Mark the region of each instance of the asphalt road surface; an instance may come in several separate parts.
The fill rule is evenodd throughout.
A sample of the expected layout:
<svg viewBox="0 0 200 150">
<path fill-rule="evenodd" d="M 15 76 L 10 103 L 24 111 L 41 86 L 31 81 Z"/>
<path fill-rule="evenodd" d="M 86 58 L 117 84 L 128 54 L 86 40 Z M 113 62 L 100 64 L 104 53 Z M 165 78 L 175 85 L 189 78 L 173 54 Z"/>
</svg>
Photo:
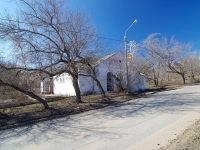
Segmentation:
<svg viewBox="0 0 200 150">
<path fill-rule="evenodd" d="M 95 149 L 100 150 L 118 150 L 131 149 L 135 150 L 140 149 L 145 150 L 158 149 L 163 146 L 166 145 L 169 140 L 174 138 L 195 121 L 200 118 L 200 85 L 193 86 L 189 86 L 181 89 L 163 92 L 154 94 L 147 98 L 140 98 L 124 103 L 96 110 L 89 111 L 84 113 L 69 116 L 22 127 L 0 131 L 0 150 L 69 150 L 74 149 L 87 150 L 91 150 Z"/>
</svg>

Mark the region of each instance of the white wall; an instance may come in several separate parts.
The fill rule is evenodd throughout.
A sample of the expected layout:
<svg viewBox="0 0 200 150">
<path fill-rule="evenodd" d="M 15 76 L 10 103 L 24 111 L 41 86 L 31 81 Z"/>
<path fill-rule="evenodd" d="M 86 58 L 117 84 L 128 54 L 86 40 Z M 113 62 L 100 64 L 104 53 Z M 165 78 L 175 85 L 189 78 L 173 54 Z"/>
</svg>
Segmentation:
<svg viewBox="0 0 200 150">
<path fill-rule="evenodd" d="M 97 77 L 106 93 L 107 91 L 107 72 L 111 72 L 117 76 L 117 75 L 121 73 L 124 79 L 125 79 L 125 71 L 124 58 L 124 54 L 120 52 L 119 52 L 109 58 L 96 66 L 97 73 Z M 72 79 L 67 73 L 63 73 L 62 75 L 55 77 L 54 78 L 54 94 L 59 94 L 64 95 L 75 96 L 75 91 L 72 83 Z M 81 93 L 82 94 L 90 92 L 96 93 L 100 93 L 100 91 L 96 83 L 91 77 L 79 76 L 79 81 L 78 79 L 79 86 Z M 145 77 L 137 72 L 133 67 L 129 67 L 129 73 L 131 74 L 131 78 L 134 79 L 133 81 L 129 80 L 130 83 L 131 81 L 131 90 L 134 91 L 141 90 L 145 90 L 146 88 L 146 84 Z M 118 90 L 115 82 L 114 85 L 114 90 Z M 123 80 L 123 82 L 125 82 L 125 80 Z M 125 83 L 123 83 L 121 84 L 125 84 Z"/>
<path fill-rule="evenodd" d="M 58 76 L 53 77 L 54 93 L 54 94 L 63 95 L 75 96 L 75 91 L 73 85 L 71 76 L 70 76 L 66 73 L 64 73 Z"/>
<path fill-rule="evenodd" d="M 80 87 L 81 94 L 89 93 L 94 91 L 94 82 L 92 78 L 91 77 L 79 76 L 79 81 L 78 79 L 79 85 L 79 89 Z"/>
<path fill-rule="evenodd" d="M 145 76 L 141 74 L 138 72 L 133 74 L 132 75 L 132 79 L 129 79 L 130 86 L 130 90 L 133 92 L 140 90 L 146 90 L 146 80 Z"/>
<path fill-rule="evenodd" d="M 97 76 L 99 80 L 102 85 L 102 86 L 106 93 L 107 89 L 107 74 L 108 72 L 112 72 L 113 74 L 118 75 L 118 74 L 123 72 L 123 69 L 124 55 L 120 52 L 112 56 L 108 59 L 102 63 L 97 66 L 98 72 Z M 96 92 L 99 92 L 99 90 L 97 86 L 94 87 L 96 88 L 94 88 Z M 117 88 L 116 83 L 114 83 L 114 90 L 118 89 Z M 114 78 L 113 80 L 115 81 Z"/>
<path fill-rule="evenodd" d="M 105 61 L 105 62 L 98 65 L 99 75 L 98 73 L 98 78 L 100 81 L 104 90 L 107 91 L 107 73 L 110 72 L 111 72 L 117 76 L 119 74 L 121 74 L 123 77 L 122 81 L 122 85 L 125 85 L 126 72 L 125 67 L 124 54 L 120 52 L 118 53 L 117 53 Z M 129 76 L 129 83 L 130 89 L 132 92 L 140 90 L 146 90 L 146 81 L 145 76 L 140 74 L 133 66 L 134 65 L 130 65 L 128 66 Z M 114 87 L 114 91 L 118 90 L 117 89 L 117 86 L 115 82 Z M 96 85 L 94 89 L 97 91 L 99 91 L 98 87 Z"/>
</svg>

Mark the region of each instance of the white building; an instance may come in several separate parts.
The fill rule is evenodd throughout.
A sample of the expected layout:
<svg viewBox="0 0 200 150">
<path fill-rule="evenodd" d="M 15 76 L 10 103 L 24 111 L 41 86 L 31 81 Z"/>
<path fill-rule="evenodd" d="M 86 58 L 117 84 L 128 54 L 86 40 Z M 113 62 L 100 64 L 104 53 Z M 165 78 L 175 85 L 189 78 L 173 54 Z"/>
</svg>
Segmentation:
<svg viewBox="0 0 200 150">
<path fill-rule="evenodd" d="M 118 52 L 99 58 L 93 58 L 92 60 L 92 64 L 97 72 L 97 77 L 101 84 L 105 92 L 112 91 L 116 91 L 117 89 L 117 85 L 115 81 L 115 80 L 111 74 L 113 74 L 116 76 L 122 76 L 121 81 L 122 85 L 125 86 L 125 70 L 124 55 L 122 52 Z M 75 91 L 72 83 L 72 79 L 71 76 L 66 73 L 57 76 L 53 76 L 53 93 L 55 94 L 64 95 L 75 96 Z M 145 76 L 141 74 L 130 64 L 128 65 L 129 71 L 129 82 L 130 90 L 132 91 L 145 90 L 146 88 L 146 83 Z M 100 91 L 94 80 L 90 77 L 83 76 L 79 76 L 78 82 L 80 88 L 81 94 L 88 93 L 100 93 Z M 44 79 L 41 83 L 41 92 L 44 93 L 48 93 L 49 91 L 49 79 Z M 82 69 L 85 67 L 80 67 L 80 73 L 88 74 L 90 71 L 87 69 Z"/>
</svg>

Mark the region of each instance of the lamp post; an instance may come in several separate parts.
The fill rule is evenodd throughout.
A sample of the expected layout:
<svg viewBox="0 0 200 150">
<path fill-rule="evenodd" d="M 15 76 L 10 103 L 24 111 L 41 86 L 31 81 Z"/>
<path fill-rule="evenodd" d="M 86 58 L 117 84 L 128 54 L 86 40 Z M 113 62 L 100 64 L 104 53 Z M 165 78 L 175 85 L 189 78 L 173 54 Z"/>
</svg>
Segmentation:
<svg viewBox="0 0 200 150">
<path fill-rule="evenodd" d="M 126 34 L 129 29 L 133 26 L 133 24 L 137 23 L 137 20 L 134 20 L 130 27 L 125 31 L 124 38 L 125 54 L 125 59 L 126 73 L 126 84 L 127 92 L 129 92 L 129 82 L 128 79 L 129 81 L 128 76 L 128 67 L 127 54 L 127 47 Z"/>
</svg>

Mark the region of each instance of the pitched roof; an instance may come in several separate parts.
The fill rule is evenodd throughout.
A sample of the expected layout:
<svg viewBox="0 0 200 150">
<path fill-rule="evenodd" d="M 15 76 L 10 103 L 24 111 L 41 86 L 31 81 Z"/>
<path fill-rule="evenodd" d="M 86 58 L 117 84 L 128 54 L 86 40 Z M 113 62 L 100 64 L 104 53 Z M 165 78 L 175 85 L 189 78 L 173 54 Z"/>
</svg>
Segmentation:
<svg viewBox="0 0 200 150">
<path fill-rule="evenodd" d="M 116 53 L 109 54 L 105 56 L 97 58 L 93 57 L 87 57 L 87 59 L 93 67 L 95 67 L 105 61 L 109 58 L 113 56 L 118 53 L 120 52 L 114 52 Z M 88 67 L 86 65 L 80 64 L 79 68 L 80 67 L 83 69 L 87 69 Z"/>
<path fill-rule="evenodd" d="M 92 65 L 96 66 L 103 62 L 114 55 L 118 53 L 119 52 L 116 52 L 102 57 L 96 58 L 92 58 L 90 62 L 92 63 Z"/>
</svg>

